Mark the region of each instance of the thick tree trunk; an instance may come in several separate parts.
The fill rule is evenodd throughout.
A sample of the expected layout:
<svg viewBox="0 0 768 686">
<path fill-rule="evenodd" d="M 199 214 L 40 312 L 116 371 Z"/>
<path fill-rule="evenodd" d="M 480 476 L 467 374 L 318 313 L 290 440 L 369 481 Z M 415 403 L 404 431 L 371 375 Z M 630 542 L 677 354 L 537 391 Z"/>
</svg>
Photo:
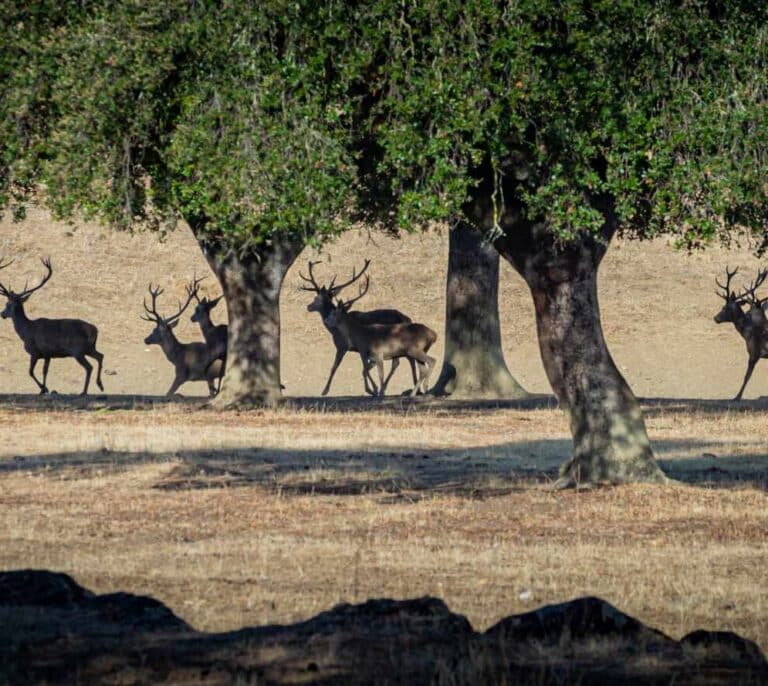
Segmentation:
<svg viewBox="0 0 768 686">
<path fill-rule="evenodd" d="M 431 393 L 459 398 L 523 398 L 529 395 L 509 372 L 502 351 L 498 309 L 499 253 L 493 246 L 483 241 L 481 233 L 466 223 L 460 223 L 449 234 L 449 259 L 446 290 L 445 351 L 442 371 Z"/>
<path fill-rule="evenodd" d="M 221 251 L 209 243 L 202 243 L 204 253 L 221 284 L 228 311 L 228 340 L 226 373 L 219 393 L 212 402 L 213 406 L 223 408 L 275 405 L 281 397 L 279 296 L 284 276 L 303 247 L 295 242 L 273 239 L 270 243 L 262 247 L 257 254 L 238 255 L 233 250 Z"/>
<path fill-rule="evenodd" d="M 607 221 L 600 236 L 583 233 L 569 243 L 558 242 L 544 224 L 527 222 L 519 207 L 508 207 L 501 223 L 503 234 L 494 242 L 497 249 L 523 277 L 531 290 L 535 307 L 541 356 L 547 375 L 560 404 L 568 412 L 573 440 L 573 455 L 561 467 L 558 486 L 565 487 L 603 483 L 615 484 L 640 481 L 661 483 L 667 480 L 654 458 L 638 402 L 613 361 L 602 333 L 597 294 L 597 273 L 599 265 L 616 230 L 616 223 L 610 202 L 603 199 L 598 203 Z M 477 204 L 474 214 L 479 220 L 488 217 L 487 208 Z"/>
</svg>

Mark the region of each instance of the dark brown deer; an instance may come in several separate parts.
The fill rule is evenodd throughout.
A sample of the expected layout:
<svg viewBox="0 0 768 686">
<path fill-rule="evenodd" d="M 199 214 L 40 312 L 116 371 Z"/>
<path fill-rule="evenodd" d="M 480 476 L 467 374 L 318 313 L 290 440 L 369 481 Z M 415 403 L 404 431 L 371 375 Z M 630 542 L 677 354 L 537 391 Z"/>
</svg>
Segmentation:
<svg viewBox="0 0 768 686">
<path fill-rule="evenodd" d="M 223 296 L 210 300 L 206 297 L 199 298 L 199 287 L 202 279 L 194 278 L 192 282 L 186 286 L 187 294 L 193 296 L 197 303 L 191 317 L 191 321 L 199 324 L 202 333 L 209 350 L 211 364 L 220 359 L 221 374 L 218 380 L 217 392 L 221 386 L 221 381 L 225 372 L 228 340 L 228 326 L 223 324 L 214 325 L 209 314 L 221 300 Z"/>
<path fill-rule="evenodd" d="M 768 270 L 759 271 L 757 277 L 750 287 L 740 294 L 736 294 L 730 287 L 731 281 L 738 271 L 737 267 L 732 273 L 726 266 L 727 284 L 721 284 L 716 278 L 716 283 L 723 292 L 715 292 L 726 301 L 721 311 L 713 318 L 716 323 L 732 322 L 739 333 L 745 341 L 749 357 L 747 369 L 742 386 L 733 400 L 740 400 L 758 360 L 762 358 L 768 358 L 768 323 L 763 306 L 768 298 L 758 298 L 756 292 L 768 275 Z M 746 313 L 741 307 L 746 304 L 750 306 Z"/>
<path fill-rule="evenodd" d="M 202 342 L 184 343 L 179 342 L 172 330 L 178 325 L 179 319 L 190 303 L 193 297 L 191 293 L 183 307 L 180 303 L 177 312 L 169 317 L 163 317 L 157 311 L 156 300 L 164 292 L 159 287 L 153 288 L 150 283 L 151 308 L 147 306 L 146 298 L 143 303 L 146 314 L 141 316 L 143 320 L 155 323 L 155 328 L 144 340 L 145 344 L 159 344 L 167 358 L 175 366 L 175 378 L 165 396 L 172 396 L 180 386 L 188 381 L 207 381 L 210 397 L 216 394 L 215 380 L 222 375 L 221 360 L 211 360 L 208 345 Z"/>
<path fill-rule="evenodd" d="M 350 301 L 337 301 L 337 305 L 328 318 L 329 325 L 337 328 L 349 342 L 351 347 L 359 352 L 363 365 L 363 376 L 370 379 L 370 370 L 376 365 L 380 383 L 378 395 L 384 396 L 389 380 L 397 367 L 400 358 L 405 357 L 415 365 L 419 363 L 419 378 L 415 381 L 411 394 L 412 398 L 420 389 L 425 393 L 428 381 L 436 362 L 435 358 L 426 354 L 437 338 L 436 333 L 427 326 L 414 322 L 391 324 L 361 324 L 349 311 L 350 305 L 367 291 L 369 280 L 367 276 L 365 286 L 360 289 L 360 295 Z M 385 380 L 383 362 L 387 359 L 392 359 L 392 368 Z"/>
<path fill-rule="evenodd" d="M 17 293 L 0 283 L 0 293 L 7 298 L 7 305 L 0 315 L 3 319 L 11 317 L 16 332 L 23 341 L 25 350 L 30 356 L 29 373 L 38 386 L 41 394 L 48 393 L 47 378 L 51 358 L 74 357 L 86 372 L 84 387 L 81 395 L 87 395 L 92 368 L 85 356 L 92 357 L 98 363 L 96 383 L 103 392 L 101 377 L 103 356 L 95 347 L 99 330 L 93 325 L 80 319 L 29 319 L 24 310 L 24 305 L 33 293 L 43 287 L 52 276 L 52 268 L 50 259 L 42 259 L 47 272 L 38 285 Z M 35 368 L 39 359 L 43 359 L 43 379 L 41 384 L 35 375 Z M 10 262 L 1 266 L 6 267 Z"/>
<path fill-rule="evenodd" d="M 353 272 L 351 280 L 335 286 L 335 275 L 328 286 L 322 286 L 317 283 L 313 273 L 313 267 L 320 262 L 308 261 L 309 277 L 298 274 L 310 286 L 301 286 L 302 290 L 313 292 L 317 295 L 307 307 L 307 311 L 319 313 L 327 330 L 331 333 L 336 350 L 336 355 L 326 384 L 320 395 L 327 396 L 336 371 L 347 352 L 358 352 L 354 346 L 350 348 L 350 343 L 337 327 L 329 324 L 329 317 L 336 308 L 334 300 L 344 288 L 348 287 L 362 277 L 370 265 L 370 260 L 365 260 L 363 268 L 359 273 Z M 411 319 L 400 311 L 392 309 L 380 309 L 366 312 L 348 312 L 348 316 L 360 325 L 409 323 Z M 366 393 L 377 396 L 378 390 L 368 374 L 364 379 Z M 415 363 L 410 360 L 414 385 L 417 380 Z M 359 296 L 351 302 L 359 300 Z M 369 380 L 373 387 L 369 386 Z"/>
</svg>

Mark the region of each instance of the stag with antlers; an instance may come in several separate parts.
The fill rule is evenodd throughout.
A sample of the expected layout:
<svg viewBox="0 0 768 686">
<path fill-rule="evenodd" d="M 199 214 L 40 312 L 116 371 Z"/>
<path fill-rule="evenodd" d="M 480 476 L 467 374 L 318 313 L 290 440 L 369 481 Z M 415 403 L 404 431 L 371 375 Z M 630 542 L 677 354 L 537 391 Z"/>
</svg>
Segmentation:
<svg viewBox="0 0 768 686">
<path fill-rule="evenodd" d="M 191 343 L 180 343 L 173 331 L 182 315 L 194 297 L 190 292 L 184 306 L 179 303 L 176 313 L 168 317 L 161 316 L 157 310 L 157 299 L 164 291 L 158 287 L 154 289 L 150 283 L 151 307 L 147 307 L 146 298 L 143 303 L 145 312 L 141 319 L 154 323 L 156 328 L 145 338 L 145 345 L 158 344 L 175 369 L 175 378 L 165 396 L 172 396 L 180 386 L 188 381 L 207 381 L 210 397 L 217 393 L 215 382 L 223 373 L 223 362 L 219 359 L 212 360 L 210 351 L 206 343 L 195 342 Z"/>
<path fill-rule="evenodd" d="M 768 269 L 760 270 L 752 284 L 741 293 L 737 294 L 731 289 L 731 281 L 738 271 L 738 267 L 731 272 L 726 266 L 726 273 L 727 279 L 725 285 L 716 279 L 716 283 L 722 292 L 716 291 L 717 295 L 725 300 L 725 304 L 721 310 L 714 318 L 715 323 L 732 322 L 739 333 L 745 341 L 749 357 L 747 369 L 742 386 L 733 400 L 740 400 L 757 362 L 762 358 L 768 358 L 768 323 L 763 306 L 768 298 L 758 298 L 756 291 L 763 283 L 768 275 Z M 749 304 L 749 309 L 745 312 L 741 307 Z"/>
<path fill-rule="evenodd" d="M 377 369 L 380 383 L 378 395 L 383 396 L 389 381 L 399 363 L 399 358 L 406 357 L 414 366 L 419 365 L 420 376 L 415 382 L 411 394 L 412 398 L 419 390 L 425 393 L 429 377 L 437 361 L 427 353 L 437 337 L 436 333 L 427 326 L 414 322 L 391 324 L 362 324 L 348 312 L 352 304 L 367 292 L 370 278 L 366 277 L 365 284 L 361 286 L 357 297 L 347 301 L 338 300 L 335 308 L 328 317 L 328 324 L 338 329 L 350 343 L 350 348 L 358 351 L 362 360 L 364 382 L 367 386 L 369 382 L 375 388 L 370 372 L 374 365 Z M 388 375 L 385 379 L 383 362 L 388 359 L 392 360 L 392 367 Z"/>
<path fill-rule="evenodd" d="M 210 314 L 224 296 L 220 296 L 211 300 L 204 296 L 201 300 L 199 296 L 199 286 L 203 279 L 193 278 L 192 282 L 186 286 L 187 294 L 193 296 L 197 303 L 191 317 L 191 321 L 198 323 L 209 350 L 211 365 L 215 360 L 220 360 L 221 375 L 218 382 L 218 391 L 221 386 L 221 380 L 225 372 L 228 336 L 228 326 L 223 324 L 214 325 L 211 319 Z"/>
<path fill-rule="evenodd" d="M 51 358 L 73 357 L 85 370 L 85 381 L 82 396 L 87 394 L 93 367 L 86 358 L 90 357 L 96 360 L 98 365 L 96 382 L 99 389 L 103 391 L 101 376 L 103 361 L 103 355 L 95 349 L 99 329 L 93 325 L 80 319 L 29 319 L 24 310 L 24 305 L 32 294 L 43 287 L 53 275 L 50 259 L 43 259 L 42 263 L 46 269 L 46 273 L 38 285 L 18 292 L 0 284 L 0 294 L 6 297 L 7 303 L 1 314 L 2 318 L 11 318 L 16 332 L 23 342 L 25 350 L 30 356 L 29 374 L 38 386 L 41 394 L 48 393 L 47 378 Z M 41 382 L 36 378 L 35 369 L 39 359 L 43 359 L 43 377 Z M 8 267 L 10 261 L 0 266 L 0 268 Z"/>
<path fill-rule="evenodd" d="M 370 260 L 366 259 L 363 267 L 359 273 L 353 270 L 352 279 L 337 285 L 335 275 L 328 286 L 318 284 L 312 270 L 320 261 L 308 261 L 308 277 L 300 273 L 300 277 L 309 285 L 300 287 L 303 290 L 316 293 L 314 300 L 307 307 L 307 311 L 319 313 L 326 328 L 332 336 L 333 342 L 336 348 L 336 355 L 326 384 L 320 395 L 327 396 L 336 371 L 347 352 L 359 352 L 355 346 L 342 334 L 338 327 L 329 323 L 330 316 L 336 308 L 335 300 L 343 290 L 357 281 L 364 275 L 370 264 Z M 410 318 L 398 310 L 390 309 L 380 309 L 371 311 L 347 312 L 348 318 L 361 325 L 381 324 L 385 325 L 411 322 Z M 364 378 L 366 394 L 377 395 L 378 390 L 368 374 Z M 410 360 L 414 385 L 417 379 L 415 362 Z M 363 293 L 349 302 L 349 307 L 362 297 Z"/>
</svg>

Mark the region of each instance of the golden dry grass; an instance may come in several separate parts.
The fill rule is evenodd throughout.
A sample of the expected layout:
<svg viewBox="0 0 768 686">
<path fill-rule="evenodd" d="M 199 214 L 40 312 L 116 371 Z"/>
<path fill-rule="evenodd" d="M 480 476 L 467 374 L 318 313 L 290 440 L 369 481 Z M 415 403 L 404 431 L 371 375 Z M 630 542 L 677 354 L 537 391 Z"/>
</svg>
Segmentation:
<svg viewBox="0 0 768 686">
<path fill-rule="evenodd" d="M 426 403 L 411 410 L 325 407 L 222 414 L 177 404 L 145 410 L 94 411 L 6 409 L 0 416 L 0 568 L 41 567 L 65 571 L 96 591 L 124 590 L 155 595 L 195 626 L 210 630 L 302 619 L 342 601 L 359 601 L 369 597 L 439 595 L 480 629 L 511 613 L 585 594 L 600 595 L 636 617 L 676 637 L 698 627 L 736 630 L 768 649 L 768 593 L 765 570 L 768 559 L 768 509 L 764 409 L 737 412 L 724 405 L 696 408 L 686 404 L 648 407 L 649 427 L 666 470 L 690 485 L 660 487 L 636 486 L 586 492 L 554 493 L 545 486 L 569 448 L 566 421 L 556 409 L 433 407 Z"/>
</svg>

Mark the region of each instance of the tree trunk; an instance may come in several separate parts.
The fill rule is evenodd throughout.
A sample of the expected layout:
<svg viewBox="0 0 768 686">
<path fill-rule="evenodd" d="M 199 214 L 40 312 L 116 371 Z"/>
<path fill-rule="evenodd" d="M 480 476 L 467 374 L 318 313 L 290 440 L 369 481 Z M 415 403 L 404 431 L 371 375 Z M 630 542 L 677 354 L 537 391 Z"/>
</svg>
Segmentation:
<svg viewBox="0 0 768 686">
<path fill-rule="evenodd" d="M 466 223 L 459 223 L 449 234 L 449 260 L 446 288 L 445 349 L 442 371 L 431 393 L 437 395 L 449 395 L 456 398 L 524 398 L 529 395 L 509 372 L 502 351 L 498 309 L 499 253 L 493 246 L 483 241 L 481 233 Z"/>
<path fill-rule="evenodd" d="M 225 408 L 275 405 L 281 397 L 279 296 L 285 274 L 302 249 L 300 243 L 273 238 L 256 253 L 239 254 L 232 250 L 221 251 L 209 242 L 201 243 L 204 253 L 221 284 L 228 311 L 228 340 L 226 373 L 219 393 L 212 402 L 213 407 Z"/>
<path fill-rule="evenodd" d="M 608 482 L 614 484 L 639 481 L 660 483 L 667 480 L 654 458 L 638 402 L 613 361 L 602 333 L 597 294 L 597 270 L 617 227 L 611 203 L 603 198 L 598 201 L 606 222 L 600 235 L 596 236 L 585 232 L 567 243 L 559 242 L 543 223 L 533 223 L 526 220 L 520 206 L 506 208 L 501 224 L 503 233 L 494 243 L 499 251 L 525 279 L 533 296 L 541 355 L 547 375 L 560 404 L 568 414 L 573 441 L 573 454 L 560 468 L 559 488 Z"/>
</svg>

